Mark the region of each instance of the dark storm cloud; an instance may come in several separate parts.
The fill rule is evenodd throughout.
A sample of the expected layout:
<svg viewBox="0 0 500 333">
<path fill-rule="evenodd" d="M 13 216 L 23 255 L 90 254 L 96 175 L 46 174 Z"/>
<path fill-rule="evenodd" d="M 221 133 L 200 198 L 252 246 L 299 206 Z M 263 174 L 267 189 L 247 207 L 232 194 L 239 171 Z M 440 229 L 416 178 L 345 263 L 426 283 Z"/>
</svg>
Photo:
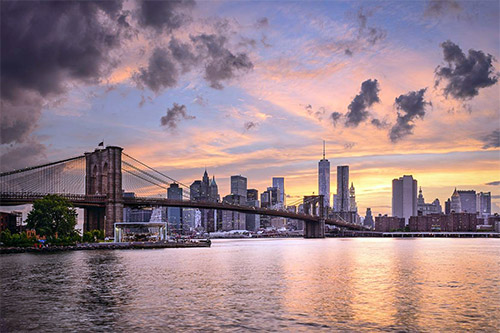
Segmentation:
<svg viewBox="0 0 500 333">
<path fill-rule="evenodd" d="M 1 34 L 1 100 L 2 106 L 0 131 L 2 144 L 9 143 L 18 143 L 26 141 L 37 124 L 45 99 L 65 92 L 68 82 L 96 83 L 117 64 L 110 56 L 110 51 L 118 47 L 126 34 L 126 26 L 120 18 L 123 14 L 121 1 L 87 1 L 83 2 L 41 1 L 2 1 L 0 14 Z"/>
<path fill-rule="evenodd" d="M 187 114 L 187 110 L 185 105 L 179 105 L 175 102 L 171 108 L 167 109 L 167 114 L 161 117 L 161 126 L 165 126 L 169 129 L 173 129 L 177 128 L 177 124 L 183 119 L 188 120 L 195 119 L 195 117 Z"/>
<path fill-rule="evenodd" d="M 39 143 L 34 141 L 30 141 L 22 144 L 14 145 L 13 147 L 3 148 L 0 151 L 1 156 L 0 171 L 1 172 L 11 171 L 31 166 L 40 164 L 46 162 L 46 149 L 45 145 Z"/>
<path fill-rule="evenodd" d="M 484 144 L 482 147 L 483 149 L 496 148 L 500 147 L 500 130 L 494 130 L 489 134 L 485 136 L 482 137 L 481 140 Z"/>
<path fill-rule="evenodd" d="M 454 98 L 462 100 L 470 99 L 477 95 L 480 88 L 488 87 L 497 83 L 499 74 L 496 73 L 492 63 L 494 59 L 492 55 L 483 53 L 484 52 L 470 49 L 466 56 L 459 46 L 448 40 L 440 45 L 443 49 L 444 59 L 448 64 L 447 66 L 438 66 L 435 71 L 437 78 L 435 85 L 438 86 L 442 79 L 447 82 L 444 88 L 445 96 L 451 95 Z"/>
<path fill-rule="evenodd" d="M 191 45 L 181 42 L 175 38 L 172 38 L 169 43 L 168 47 L 172 55 L 176 62 L 180 64 L 183 73 L 187 72 L 193 68 L 199 61 L 199 57 L 193 53 L 193 49 Z"/>
<path fill-rule="evenodd" d="M 332 112 L 330 116 L 330 118 L 332 121 L 334 127 L 336 127 L 336 126 L 338 122 L 342 116 L 342 114 L 338 112 Z"/>
<path fill-rule="evenodd" d="M 384 129 L 388 127 L 389 125 L 386 121 L 382 121 L 378 119 L 374 118 L 371 120 L 371 124 L 377 128 L 380 129 Z"/>
<path fill-rule="evenodd" d="M 196 46 L 198 52 L 202 59 L 205 59 L 205 74 L 204 78 L 209 82 L 211 87 L 215 89 L 223 89 L 222 81 L 233 79 L 239 72 L 247 72 L 253 69 L 253 64 L 246 53 L 240 53 L 234 54 L 226 47 L 227 39 L 225 36 L 212 34 L 202 34 L 197 36 L 191 36 L 191 40 Z"/>
<path fill-rule="evenodd" d="M 406 136 L 412 134 L 414 126 L 414 120 L 418 118 L 423 118 L 425 115 L 425 108 L 432 103 L 424 101 L 424 95 L 426 91 L 426 88 L 416 91 L 411 91 L 404 95 L 401 95 L 395 99 L 395 104 L 398 111 L 398 115 L 396 124 L 391 129 L 389 135 L 391 141 L 396 142 Z"/>
<path fill-rule="evenodd" d="M 493 186 L 497 186 L 500 185 L 500 181 L 494 181 L 492 182 L 486 183 L 485 185 Z"/>
<path fill-rule="evenodd" d="M 244 129 L 247 131 L 253 128 L 256 128 L 258 125 L 258 123 L 253 122 L 249 121 L 244 124 Z"/>
<path fill-rule="evenodd" d="M 139 25 L 143 27 L 148 27 L 153 29 L 157 32 L 165 31 L 170 32 L 180 27 L 185 21 L 189 20 L 189 16 L 183 13 L 183 10 L 190 9 L 195 6 L 195 2 L 192 0 L 181 0 L 177 1 L 173 0 L 166 1 L 148 0 L 141 0 L 138 4 L 138 8 L 137 13 Z"/>
<path fill-rule="evenodd" d="M 161 48 L 155 48 L 150 59 L 147 67 L 142 67 L 133 75 L 133 79 L 140 89 L 146 87 L 157 93 L 166 88 L 174 87 L 177 82 L 179 74 L 172 55 L 165 49 Z"/>
<path fill-rule="evenodd" d="M 349 110 L 346 115 L 346 120 L 345 125 L 348 127 L 357 127 L 361 122 L 365 121 L 368 117 L 369 113 L 367 109 L 373 104 L 380 101 L 378 96 L 379 88 L 378 81 L 369 79 L 363 82 L 361 86 L 361 90 L 359 94 L 355 97 L 348 107 Z"/>
<path fill-rule="evenodd" d="M 463 10 L 459 2 L 455 0 L 432 0 L 429 1 L 425 10 L 424 15 L 430 17 L 438 17 L 453 13 L 459 13 Z"/>
</svg>

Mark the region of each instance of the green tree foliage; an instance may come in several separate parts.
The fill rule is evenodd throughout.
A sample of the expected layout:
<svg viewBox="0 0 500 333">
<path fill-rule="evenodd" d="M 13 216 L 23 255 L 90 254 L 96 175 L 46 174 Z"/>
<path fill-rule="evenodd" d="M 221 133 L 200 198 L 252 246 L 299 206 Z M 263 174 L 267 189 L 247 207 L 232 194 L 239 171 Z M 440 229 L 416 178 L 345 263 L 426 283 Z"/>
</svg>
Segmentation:
<svg viewBox="0 0 500 333">
<path fill-rule="evenodd" d="M 104 240 L 104 231 L 100 230 L 94 230 L 90 231 L 84 232 L 83 237 L 83 242 L 90 243 L 97 242 L 100 240 Z"/>
<path fill-rule="evenodd" d="M 57 233 L 57 238 L 72 238 L 78 235 L 75 229 L 77 222 L 77 214 L 71 203 L 63 197 L 53 194 L 46 196 L 43 198 L 34 202 L 33 207 L 27 218 L 27 227 L 31 229 L 35 229 L 38 235 L 50 238 L 55 238 Z"/>
<path fill-rule="evenodd" d="M 10 230 L 6 230 L 0 233 L 0 242 L 2 242 L 4 246 L 26 247 L 30 247 L 31 246 L 36 242 L 36 238 L 28 238 L 28 237 L 25 231 L 19 234 L 11 234 Z"/>
</svg>

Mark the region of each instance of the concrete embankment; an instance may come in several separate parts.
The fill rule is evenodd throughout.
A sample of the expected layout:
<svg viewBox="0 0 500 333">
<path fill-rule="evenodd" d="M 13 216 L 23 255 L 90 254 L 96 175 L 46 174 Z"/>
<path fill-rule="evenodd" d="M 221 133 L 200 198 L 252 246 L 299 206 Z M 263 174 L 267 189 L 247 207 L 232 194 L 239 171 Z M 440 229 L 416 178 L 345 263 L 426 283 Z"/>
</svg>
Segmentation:
<svg viewBox="0 0 500 333">
<path fill-rule="evenodd" d="M 172 248 L 185 248 L 208 247 L 212 246 L 210 240 L 201 240 L 203 241 L 181 242 L 141 242 L 119 243 L 93 243 L 79 244 L 72 246 L 51 246 L 39 248 L 29 247 L 0 247 L 0 254 L 17 253 L 31 252 L 32 253 L 46 253 L 66 251 L 98 250 L 109 250 L 132 249 L 149 249 Z"/>
</svg>

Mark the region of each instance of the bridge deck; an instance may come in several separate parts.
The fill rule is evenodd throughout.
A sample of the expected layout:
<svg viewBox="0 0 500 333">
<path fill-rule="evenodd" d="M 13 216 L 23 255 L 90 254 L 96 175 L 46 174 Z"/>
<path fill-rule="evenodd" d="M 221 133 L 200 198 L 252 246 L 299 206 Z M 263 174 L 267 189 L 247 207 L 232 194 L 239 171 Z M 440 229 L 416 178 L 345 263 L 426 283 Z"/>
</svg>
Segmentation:
<svg viewBox="0 0 500 333">
<path fill-rule="evenodd" d="M 162 198 L 156 198 L 136 197 L 130 198 L 126 197 L 122 199 L 124 205 L 133 207 L 150 206 L 158 206 L 188 208 L 211 209 L 231 211 L 235 211 L 248 214 L 255 214 L 296 219 L 311 222 L 319 222 L 320 218 L 317 216 L 290 212 L 283 210 L 277 210 L 265 208 L 237 205 L 216 202 L 175 200 Z M 89 195 L 67 194 L 59 194 L 66 198 L 76 207 L 84 208 L 93 207 L 105 207 L 107 198 L 103 195 Z M 16 205 L 29 204 L 44 197 L 47 194 L 39 193 L 0 193 L 0 205 L 8 206 Z M 325 224 L 357 230 L 366 230 L 363 226 L 353 224 L 338 220 L 326 219 Z"/>
</svg>

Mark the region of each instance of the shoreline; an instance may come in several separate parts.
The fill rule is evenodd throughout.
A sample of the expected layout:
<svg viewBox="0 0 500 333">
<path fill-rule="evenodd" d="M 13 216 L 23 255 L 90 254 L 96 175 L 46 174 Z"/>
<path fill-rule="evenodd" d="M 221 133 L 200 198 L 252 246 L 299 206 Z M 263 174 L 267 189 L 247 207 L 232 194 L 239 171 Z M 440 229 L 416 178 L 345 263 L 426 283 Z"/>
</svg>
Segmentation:
<svg viewBox="0 0 500 333">
<path fill-rule="evenodd" d="M 210 239 L 207 241 L 178 243 L 176 242 L 140 242 L 118 243 L 90 243 L 66 246 L 54 246 L 38 248 L 30 247 L 0 247 L 0 254 L 21 253 L 48 253 L 68 251 L 78 251 L 101 250 L 115 250 L 138 249 L 152 249 L 175 248 L 191 248 L 210 247 L 211 245 Z"/>
</svg>

